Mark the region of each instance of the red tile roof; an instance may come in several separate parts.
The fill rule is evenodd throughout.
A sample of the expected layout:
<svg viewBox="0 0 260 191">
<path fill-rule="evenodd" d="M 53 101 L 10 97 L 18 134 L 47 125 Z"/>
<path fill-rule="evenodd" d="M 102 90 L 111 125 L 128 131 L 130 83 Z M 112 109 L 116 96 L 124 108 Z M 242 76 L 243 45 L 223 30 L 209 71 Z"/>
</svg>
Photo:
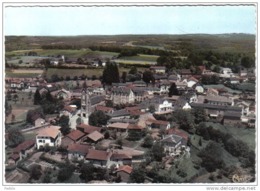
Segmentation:
<svg viewBox="0 0 260 191">
<path fill-rule="evenodd" d="M 128 129 L 137 130 L 141 130 L 145 128 L 145 127 L 140 126 L 136 124 L 129 124 Z"/>
<path fill-rule="evenodd" d="M 74 130 L 72 131 L 67 135 L 65 135 L 74 141 L 77 141 L 85 135 L 86 134 L 78 130 Z"/>
<path fill-rule="evenodd" d="M 104 135 L 97 131 L 95 131 L 87 135 L 88 138 L 96 142 L 97 141 L 105 137 L 104 136 Z"/>
<path fill-rule="evenodd" d="M 81 123 L 83 124 L 77 125 L 77 127 L 76 128 L 81 131 L 87 134 L 89 134 L 95 131 L 96 131 L 100 132 L 101 130 L 101 128 L 99 127 L 89 125 L 85 124 Z"/>
<path fill-rule="evenodd" d="M 69 145 L 67 150 L 70 152 L 75 152 L 80 153 L 84 155 L 86 155 L 88 152 L 90 148 L 91 150 L 91 146 L 87 145 L 79 144 L 78 143 L 74 143 L 74 144 Z"/>
<path fill-rule="evenodd" d="M 13 152 L 16 153 L 18 153 L 24 150 L 26 150 L 32 148 L 35 144 L 35 140 L 28 140 L 26 141 L 25 141 L 17 146 L 18 147 L 14 148 Z"/>
<path fill-rule="evenodd" d="M 86 159 L 95 160 L 100 160 L 104 161 L 108 160 L 108 159 L 110 155 L 110 153 L 106 151 L 99 150 L 89 149 L 89 151 L 86 157 Z"/>
<path fill-rule="evenodd" d="M 131 174 L 132 170 L 133 170 L 131 166 L 125 165 L 121 166 L 116 170 L 116 172 L 123 171 L 129 174 Z"/>
<path fill-rule="evenodd" d="M 37 136 L 51 137 L 51 138 L 55 139 L 58 135 L 60 133 L 60 129 L 59 131 L 58 126 L 50 126 L 48 127 L 47 127 L 43 129 L 40 130 Z"/>
</svg>

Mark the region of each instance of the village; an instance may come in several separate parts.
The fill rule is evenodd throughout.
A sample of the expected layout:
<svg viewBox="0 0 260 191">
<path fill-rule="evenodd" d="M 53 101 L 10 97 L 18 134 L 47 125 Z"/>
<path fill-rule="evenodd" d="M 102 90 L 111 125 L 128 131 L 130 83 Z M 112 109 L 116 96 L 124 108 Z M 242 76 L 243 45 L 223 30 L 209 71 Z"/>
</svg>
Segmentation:
<svg viewBox="0 0 260 191">
<path fill-rule="evenodd" d="M 6 182 L 19 183 L 121 183 L 167 183 L 190 182 L 234 182 L 233 174 L 241 173 L 251 174 L 248 181 L 252 181 L 254 176 L 252 164 L 254 160 L 254 154 L 247 149 L 249 143 L 242 146 L 245 133 L 255 129 L 255 93 L 248 90 L 239 91 L 232 89 L 236 85 L 255 80 L 255 68 L 240 68 L 238 73 L 233 73 L 229 67 L 220 67 L 217 72 L 208 68 L 203 64 L 197 67 L 196 71 L 189 68 L 176 70 L 169 70 L 165 66 L 153 65 L 140 72 L 133 66 L 128 74 L 115 82 L 109 79 L 116 74 L 117 63 L 101 61 L 96 67 L 103 67 L 103 81 L 95 77 L 90 78 L 78 77 L 74 79 L 58 80 L 54 82 L 49 82 L 41 75 L 33 78 L 27 77 L 21 78 L 5 77 L 6 106 L 6 132 L 5 136 L 6 148 L 5 164 L 6 174 Z M 18 122 L 17 116 L 30 104 L 36 107 L 26 112 L 26 122 L 20 130 L 7 131 Z M 206 158 L 213 149 L 216 154 L 210 154 L 213 158 L 210 165 Z M 22 105 L 21 109 L 13 110 L 9 103 Z M 224 161 L 218 151 L 223 151 L 229 162 Z M 207 82 L 218 79 L 216 85 L 211 85 Z M 104 83 L 105 75 L 111 83 Z M 138 80 L 130 80 L 134 76 L 139 76 Z M 231 161 L 240 165 L 232 166 Z M 255 140 L 253 135 L 249 140 Z M 239 161 L 236 157 L 244 158 Z M 245 151 L 239 151 L 245 147 Z"/>
</svg>

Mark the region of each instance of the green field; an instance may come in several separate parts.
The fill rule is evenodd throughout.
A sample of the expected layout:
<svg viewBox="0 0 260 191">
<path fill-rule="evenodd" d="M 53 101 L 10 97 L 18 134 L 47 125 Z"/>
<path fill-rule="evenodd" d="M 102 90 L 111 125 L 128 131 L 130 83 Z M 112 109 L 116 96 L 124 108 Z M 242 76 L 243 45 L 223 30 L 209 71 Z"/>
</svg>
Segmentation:
<svg viewBox="0 0 260 191">
<path fill-rule="evenodd" d="M 82 69 L 63 69 L 53 68 L 49 68 L 47 72 L 47 78 L 50 78 L 52 75 L 57 74 L 60 78 L 61 76 L 65 78 L 67 76 L 73 77 L 76 76 L 80 76 L 84 74 L 85 75 L 89 77 L 93 77 L 91 76 L 96 75 L 96 77 L 98 77 L 102 76 L 103 72 L 103 68 L 98 68 L 94 69 L 90 68 Z M 123 72 L 129 72 L 130 68 L 124 68 L 120 67 L 119 69 L 120 75 L 121 76 Z M 147 68 L 138 68 L 137 67 L 138 71 L 143 71 Z"/>
<path fill-rule="evenodd" d="M 36 77 L 40 74 L 32 73 L 14 73 L 10 71 L 6 71 L 5 75 L 6 74 L 5 78 L 6 77 L 15 78 L 21 78 L 32 77 Z"/>
<path fill-rule="evenodd" d="M 92 56 L 111 57 L 116 56 L 119 54 L 114 52 L 98 51 L 92 51 L 89 49 L 78 49 L 80 50 L 74 49 L 68 49 L 64 50 L 60 49 L 32 49 L 30 50 L 22 50 L 6 52 L 6 56 L 7 58 L 14 57 L 19 57 L 15 59 L 19 61 L 20 60 L 19 56 L 25 63 L 26 61 L 26 60 L 24 61 L 22 56 L 31 51 L 36 52 L 38 55 L 39 56 L 45 57 L 52 56 L 63 55 L 67 57 L 71 57 L 76 58 L 88 56 L 94 55 Z M 31 57 L 32 58 L 34 59 L 34 57 Z M 35 57 L 36 59 L 37 57 L 37 56 Z"/>
</svg>

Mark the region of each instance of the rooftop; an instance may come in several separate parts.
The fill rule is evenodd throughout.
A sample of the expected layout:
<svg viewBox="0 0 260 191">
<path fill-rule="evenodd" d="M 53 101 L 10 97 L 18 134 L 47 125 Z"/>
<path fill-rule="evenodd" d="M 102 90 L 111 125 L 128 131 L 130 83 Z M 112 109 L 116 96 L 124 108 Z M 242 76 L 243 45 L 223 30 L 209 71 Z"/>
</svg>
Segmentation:
<svg viewBox="0 0 260 191">
<path fill-rule="evenodd" d="M 91 147 L 92 146 L 82 144 L 74 143 L 75 144 L 71 144 L 69 145 L 67 150 L 70 152 L 75 152 L 83 154 L 87 154 L 89 150 Z"/>
<path fill-rule="evenodd" d="M 109 124 L 108 127 L 109 128 L 126 129 L 127 129 L 129 125 L 129 123 L 123 123 L 117 122 L 115 123 Z"/>
<path fill-rule="evenodd" d="M 50 137 L 54 139 L 57 137 L 60 132 L 60 131 L 57 127 L 59 126 L 50 126 L 48 127 L 47 127 L 43 129 L 40 130 L 37 136 L 46 137 Z"/>
<path fill-rule="evenodd" d="M 97 141 L 103 138 L 104 138 L 103 134 L 99 133 L 101 132 L 95 131 L 87 135 L 88 138 L 96 142 Z"/>
<path fill-rule="evenodd" d="M 133 169 L 132 167 L 127 165 L 122 165 L 124 166 L 120 166 L 116 171 L 116 172 L 123 171 L 129 174 L 131 174 L 131 173 Z"/>
<path fill-rule="evenodd" d="M 108 160 L 110 153 L 106 151 L 99 150 L 89 149 L 88 153 L 86 157 L 86 159 L 95 160 L 100 160 L 104 161 Z"/>
<path fill-rule="evenodd" d="M 67 135 L 65 135 L 74 141 L 76 141 L 83 137 L 85 134 L 82 132 L 78 130 L 74 130 L 72 131 Z"/>
</svg>

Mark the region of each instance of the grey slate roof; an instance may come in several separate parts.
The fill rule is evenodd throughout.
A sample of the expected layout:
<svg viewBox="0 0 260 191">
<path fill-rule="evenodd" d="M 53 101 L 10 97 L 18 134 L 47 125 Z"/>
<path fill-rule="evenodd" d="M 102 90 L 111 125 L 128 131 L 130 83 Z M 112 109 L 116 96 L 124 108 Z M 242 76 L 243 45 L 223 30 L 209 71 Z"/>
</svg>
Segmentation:
<svg viewBox="0 0 260 191">
<path fill-rule="evenodd" d="M 125 109 L 120 109 L 122 110 L 115 110 L 113 113 L 109 114 L 108 115 L 108 116 L 113 117 L 128 116 L 131 114 Z"/>
<path fill-rule="evenodd" d="M 241 107 L 231 106 L 215 105 L 203 103 L 192 103 L 190 104 L 192 108 L 196 108 L 209 109 L 215 109 L 229 111 L 234 111 L 241 112 L 242 110 L 242 108 Z"/>
<path fill-rule="evenodd" d="M 99 103 L 103 101 L 105 101 L 105 96 L 101 95 L 96 96 L 90 97 L 91 106 L 92 105 L 94 105 Z"/>
</svg>

